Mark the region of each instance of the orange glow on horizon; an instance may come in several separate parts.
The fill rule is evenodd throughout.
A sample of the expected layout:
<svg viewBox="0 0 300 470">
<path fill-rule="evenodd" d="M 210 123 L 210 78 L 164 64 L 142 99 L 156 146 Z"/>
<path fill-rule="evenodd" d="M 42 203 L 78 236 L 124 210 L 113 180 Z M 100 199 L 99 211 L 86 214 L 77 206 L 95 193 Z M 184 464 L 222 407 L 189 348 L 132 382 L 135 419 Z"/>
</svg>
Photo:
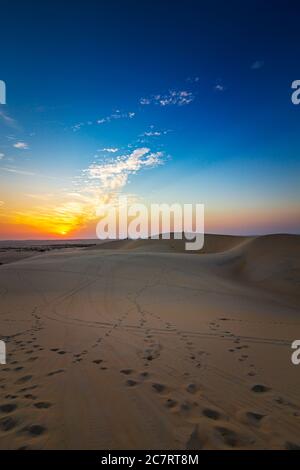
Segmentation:
<svg viewBox="0 0 300 470">
<path fill-rule="evenodd" d="M 59 210 L 50 210 L 46 212 L 30 211 L 16 212 L 11 215 L 4 215 L 2 210 L 1 216 L 0 231 L 0 239 L 57 239 L 80 238 L 96 238 L 96 226 L 99 218 L 96 217 L 95 212 L 87 211 L 81 211 L 72 206 L 73 211 L 69 211 L 59 205 Z M 282 208 L 272 209 L 253 209 L 233 211 L 227 210 L 226 212 L 211 208 L 205 212 L 205 233 L 226 233 L 239 234 L 247 233 L 255 235 L 257 233 L 272 233 L 280 231 L 285 231 L 284 227 L 295 227 L 300 215 L 298 207 L 291 207 L 287 210 Z"/>
</svg>

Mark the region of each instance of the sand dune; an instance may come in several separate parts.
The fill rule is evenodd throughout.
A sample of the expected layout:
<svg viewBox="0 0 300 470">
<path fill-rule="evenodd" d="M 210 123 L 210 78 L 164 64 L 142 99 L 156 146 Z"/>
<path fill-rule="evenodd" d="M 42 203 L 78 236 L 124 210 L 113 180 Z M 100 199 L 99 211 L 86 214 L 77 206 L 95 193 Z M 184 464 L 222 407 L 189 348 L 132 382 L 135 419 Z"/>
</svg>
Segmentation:
<svg viewBox="0 0 300 470">
<path fill-rule="evenodd" d="M 300 394 L 299 369 L 291 363 L 291 343 L 300 331 L 299 302 L 299 237 L 283 235 L 264 237 L 222 237 L 210 235 L 206 237 L 205 251 L 200 254 L 185 254 L 179 240 L 135 241 L 110 242 L 103 246 L 53 250 L 0 266 L 0 316 L 1 336 L 7 343 L 7 364 L 0 366 L 0 447 L 4 449 L 29 448 L 97 449 L 138 448 L 185 449 L 296 448 L 300 446 Z"/>
<path fill-rule="evenodd" d="M 224 275 L 229 276 L 230 274 L 237 279 L 257 286 L 265 290 L 272 290 L 274 293 L 281 294 L 300 305 L 300 236 L 284 235 L 268 235 L 270 236 L 254 237 L 246 239 L 234 247 L 223 254 L 222 258 L 215 264 L 224 268 Z"/>
<path fill-rule="evenodd" d="M 186 253 L 185 246 L 185 242 L 184 238 L 180 239 L 174 239 L 173 236 L 170 240 L 161 238 L 157 240 L 153 239 L 123 240 L 111 241 L 101 245 L 100 248 L 108 250 L 114 249 L 115 250 L 129 250 L 149 252 L 182 253 Z M 188 252 L 191 254 L 218 253 L 228 250 L 238 245 L 249 238 L 246 237 L 223 235 L 206 234 L 203 250 L 196 252 Z M 96 249 L 99 248 L 97 245 Z"/>
<path fill-rule="evenodd" d="M 300 236 L 290 235 L 271 235 L 256 237 L 247 237 L 206 234 L 203 250 L 196 252 L 188 252 L 192 255 L 219 254 L 212 262 L 213 266 L 227 277 L 230 275 L 242 281 L 250 282 L 266 289 L 270 289 L 276 292 L 293 296 L 296 302 L 300 301 Z M 94 247 L 97 249 L 151 252 L 178 253 L 185 253 L 185 240 L 161 240 L 132 240 L 112 241 L 104 245 Z"/>
</svg>

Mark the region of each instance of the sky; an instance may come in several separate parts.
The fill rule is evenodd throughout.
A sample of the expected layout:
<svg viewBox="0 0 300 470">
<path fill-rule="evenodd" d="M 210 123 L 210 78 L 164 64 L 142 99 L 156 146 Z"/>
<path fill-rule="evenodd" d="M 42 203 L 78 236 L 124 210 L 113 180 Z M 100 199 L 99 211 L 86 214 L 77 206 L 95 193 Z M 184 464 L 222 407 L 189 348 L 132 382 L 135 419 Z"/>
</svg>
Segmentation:
<svg viewBox="0 0 300 470">
<path fill-rule="evenodd" d="M 0 239 L 96 238 L 96 208 L 105 203 L 115 203 L 119 194 L 128 196 L 129 200 L 145 203 L 201 203 L 205 205 L 205 231 L 212 233 L 241 234 L 300 233 L 300 107 L 291 102 L 292 82 L 300 78 L 300 32 L 296 1 L 210 1 L 122 0 L 32 1 L 1 0 L 0 57 L 0 79 L 6 83 L 6 104 L 0 104 Z"/>
</svg>

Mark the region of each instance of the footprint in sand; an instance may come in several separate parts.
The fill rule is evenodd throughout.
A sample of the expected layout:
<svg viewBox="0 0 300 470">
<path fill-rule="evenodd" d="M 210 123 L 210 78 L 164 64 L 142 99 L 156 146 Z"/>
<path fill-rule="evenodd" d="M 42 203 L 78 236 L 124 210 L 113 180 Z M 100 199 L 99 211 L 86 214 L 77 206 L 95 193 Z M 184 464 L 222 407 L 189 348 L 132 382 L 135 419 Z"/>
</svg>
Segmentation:
<svg viewBox="0 0 300 470">
<path fill-rule="evenodd" d="M 27 394 L 23 396 L 25 397 L 23 398 L 31 400 L 36 400 L 37 398 L 37 396 L 31 394 Z"/>
<path fill-rule="evenodd" d="M 180 410 L 185 413 L 187 413 L 191 411 L 194 407 L 198 406 L 199 405 L 195 402 L 193 403 L 188 400 L 185 400 L 180 406 Z"/>
<path fill-rule="evenodd" d="M 0 406 L 0 412 L 3 413 L 10 413 L 16 410 L 17 409 L 17 405 L 14 403 L 8 403 Z"/>
<path fill-rule="evenodd" d="M 138 382 L 134 380 L 130 379 L 129 378 L 126 382 L 126 385 L 129 387 L 133 387 L 139 384 L 138 383 Z"/>
<path fill-rule="evenodd" d="M 271 390 L 270 388 L 264 385 L 260 384 L 257 384 L 255 385 L 250 389 L 254 392 L 257 393 L 265 393 Z"/>
<path fill-rule="evenodd" d="M 49 402 L 38 402 L 34 403 L 34 406 L 39 409 L 47 409 L 51 407 L 53 405 Z"/>
<path fill-rule="evenodd" d="M 47 376 L 51 376 L 65 372 L 65 370 L 63 369 L 59 369 L 48 373 Z"/>
<path fill-rule="evenodd" d="M 290 401 L 290 400 L 284 398 L 279 396 L 274 399 L 274 401 L 280 405 L 286 406 L 295 410 L 299 410 L 298 406 Z M 295 414 L 295 416 L 297 416 L 299 415 L 297 411 Z"/>
<path fill-rule="evenodd" d="M 256 375 L 257 374 L 253 371 L 250 371 L 250 373 L 249 371 L 247 375 L 251 377 L 255 377 Z"/>
<path fill-rule="evenodd" d="M 261 422 L 265 416 L 266 415 L 256 412 L 248 411 L 250 412 L 246 412 L 245 417 L 248 423 L 256 426 L 260 425 Z"/>
<path fill-rule="evenodd" d="M 177 405 L 177 401 L 173 399 L 169 398 L 168 398 L 165 403 L 165 405 L 168 409 L 172 409 L 176 407 Z"/>
<path fill-rule="evenodd" d="M 194 383 L 190 383 L 186 388 L 187 392 L 193 394 L 197 392 L 198 390 L 198 386 Z"/>
<path fill-rule="evenodd" d="M 31 386 L 25 387 L 19 390 L 19 393 L 22 393 L 36 389 L 39 386 L 37 385 L 33 385 Z"/>
<path fill-rule="evenodd" d="M 31 380 L 33 376 L 31 375 L 27 375 L 25 376 L 24 376 L 19 379 L 14 383 L 18 384 L 22 384 L 25 383 L 30 380 Z"/>
<path fill-rule="evenodd" d="M 203 417 L 204 416 L 210 419 L 215 420 L 219 420 L 221 416 L 221 414 L 217 411 L 213 409 L 209 408 L 206 408 L 202 410 Z"/>
<path fill-rule="evenodd" d="M 157 393 L 162 393 L 166 390 L 166 386 L 162 384 L 158 383 L 154 383 L 153 382 L 152 387 Z"/>
<path fill-rule="evenodd" d="M 1 419 L 0 420 L 0 429 L 5 432 L 11 431 L 13 429 L 17 426 L 18 420 L 13 417 L 6 417 Z"/>
<path fill-rule="evenodd" d="M 235 447 L 238 443 L 238 436 L 236 432 L 227 428 L 223 427 L 216 427 L 215 429 L 215 433 L 218 439 L 219 439 L 225 444 L 230 447 Z"/>
<path fill-rule="evenodd" d="M 45 427 L 41 425 L 33 424 L 22 429 L 21 432 L 21 433 L 25 433 L 33 437 L 37 437 L 45 433 L 46 432 L 46 428 Z"/>
<path fill-rule="evenodd" d="M 150 374 L 146 371 L 144 371 L 140 373 L 140 377 L 141 379 L 145 379 L 149 377 Z"/>
<path fill-rule="evenodd" d="M 125 375 L 129 375 L 133 373 L 133 370 L 131 369 L 123 369 L 119 371 L 121 372 L 120 373 L 124 374 Z"/>
<path fill-rule="evenodd" d="M 30 358 L 29 358 L 27 362 L 32 362 L 36 361 L 39 357 L 38 356 L 34 356 Z"/>
</svg>

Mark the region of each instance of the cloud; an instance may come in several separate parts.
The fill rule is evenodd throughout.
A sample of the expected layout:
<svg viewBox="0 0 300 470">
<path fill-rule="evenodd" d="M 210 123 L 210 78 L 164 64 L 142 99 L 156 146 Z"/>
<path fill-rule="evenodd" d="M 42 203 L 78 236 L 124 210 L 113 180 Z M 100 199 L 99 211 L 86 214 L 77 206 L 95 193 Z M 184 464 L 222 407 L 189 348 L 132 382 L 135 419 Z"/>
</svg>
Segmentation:
<svg viewBox="0 0 300 470">
<path fill-rule="evenodd" d="M 97 220 L 97 211 L 104 204 L 118 205 L 118 195 L 124 188 L 128 182 L 130 175 L 135 174 L 140 170 L 144 168 L 152 168 L 163 163 L 163 156 L 162 152 L 153 152 L 148 148 L 140 147 L 128 154 L 117 157 L 108 162 L 100 163 L 94 163 L 89 166 L 82 173 L 74 182 L 73 190 L 65 190 L 59 195 L 60 203 L 56 202 L 57 193 L 51 199 L 51 196 L 41 199 L 42 204 L 36 206 L 27 211 L 11 213 L 11 218 L 14 223 L 25 224 L 36 227 L 48 234 L 50 233 L 64 236 L 75 230 L 80 229 Z M 130 194 L 129 199 L 134 198 Z"/>
<path fill-rule="evenodd" d="M 100 151 L 104 151 L 110 153 L 115 153 L 120 149 L 112 147 L 111 147 L 109 148 L 105 148 L 98 150 Z"/>
<path fill-rule="evenodd" d="M 198 83 L 200 79 L 198 76 L 194 76 L 196 77 L 189 77 L 185 80 L 189 83 Z"/>
<path fill-rule="evenodd" d="M 136 149 L 128 155 L 119 156 L 114 161 L 106 163 L 94 163 L 88 167 L 88 169 L 84 172 L 88 179 L 88 180 L 93 181 L 97 180 L 99 187 L 100 188 L 105 191 L 114 191 L 122 189 L 127 183 L 130 174 L 134 174 L 144 167 L 154 167 L 163 163 L 163 156 L 162 152 L 151 152 L 149 148 L 139 148 Z"/>
<path fill-rule="evenodd" d="M 152 97 L 144 98 L 144 97 L 140 99 L 140 105 L 148 105 L 153 104 L 163 106 L 163 107 L 171 105 L 183 106 L 191 103 L 195 98 L 192 92 L 184 90 L 178 91 L 174 90 L 170 90 L 167 94 L 159 94 L 150 96 Z"/>
<path fill-rule="evenodd" d="M 23 170 L 21 170 L 14 168 L 4 167 L 0 167 L 0 171 L 10 172 L 11 173 L 23 175 L 28 176 L 36 176 L 36 174 L 35 173 Z"/>
<path fill-rule="evenodd" d="M 13 143 L 13 147 L 18 148 L 16 149 L 24 150 L 29 149 L 29 145 L 25 142 L 21 142 L 22 141 L 18 142 L 17 141 L 14 145 Z"/>
<path fill-rule="evenodd" d="M 143 134 L 141 135 L 146 136 L 150 137 L 153 136 L 158 136 L 162 135 L 162 132 L 160 131 L 147 131 Z"/>
<path fill-rule="evenodd" d="M 264 65 L 264 61 L 260 60 L 261 61 L 256 61 L 251 65 L 251 69 L 253 70 L 257 70 L 262 68 Z"/>
<path fill-rule="evenodd" d="M 107 116 L 100 118 L 95 121 L 92 121 L 80 122 L 72 126 L 73 133 L 79 131 L 82 127 L 87 126 L 96 125 L 100 125 L 106 123 L 108 123 L 114 120 L 121 119 L 131 119 L 135 117 L 136 113 L 134 112 L 126 112 L 122 113 L 118 110 L 113 113 Z"/>
<path fill-rule="evenodd" d="M 4 153 L 0 153 L 0 160 L 4 158 L 5 156 L 5 154 Z"/>
<path fill-rule="evenodd" d="M 17 122 L 6 113 L 4 111 L 0 111 L 0 117 L 8 127 L 10 127 L 16 129 L 18 128 L 18 126 Z"/>
<path fill-rule="evenodd" d="M 216 86 L 215 84 L 214 90 L 220 92 L 224 91 L 225 89 L 225 87 L 221 84 L 217 84 Z"/>
<path fill-rule="evenodd" d="M 35 194 L 31 193 L 27 193 L 23 195 L 25 196 L 32 199 L 38 199 L 40 201 L 48 201 L 52 199 L 54 195 L 52 193 L 48 193 L 40 194 L 42 193 Z"/>
<path fill-rule="evenodd" d="M 142 134 L 140 135 L 143 137 L 157 137 L 168 134 L 171 131 L 169 130 L 155 130 L 154 125 L 150 126 L 150 130 L 146 131 Z"/>
<path fill-rule="evenodd" d="M 140 104 L 144 105 L 148 105 L 151 104 L 151 99 L 147 98 L 141 98 L 140 100 Z"/>
<path fill-rule="evenodd" d="M 72 126 L 72 128 L 73 132 L 76 132 L 80 130 L 81 128 L 81 127 L 85 126 L 85 123 L 78 123 Z"/>
<path fill-rule="evenodd" d="M 0 199 L 0 208 L 3 204 L 4 206 L 4 201 L 1 201 Z"/>
</svg>

